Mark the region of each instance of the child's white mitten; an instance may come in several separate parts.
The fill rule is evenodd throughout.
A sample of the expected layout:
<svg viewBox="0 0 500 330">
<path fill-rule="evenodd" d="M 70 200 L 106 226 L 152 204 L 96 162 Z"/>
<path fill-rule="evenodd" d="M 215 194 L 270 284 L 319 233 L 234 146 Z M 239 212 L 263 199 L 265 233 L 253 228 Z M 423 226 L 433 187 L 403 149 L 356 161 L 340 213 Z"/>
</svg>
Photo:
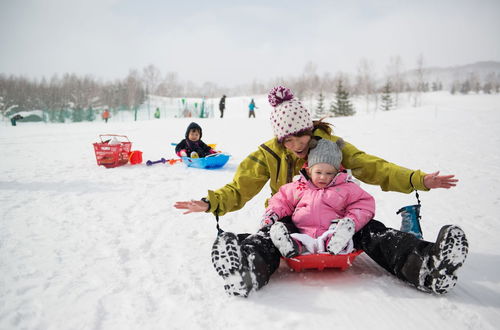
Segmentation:
<svg viewBox="0 0 500 330">
<path fill-rule="evenodd" d="M 355 224 L 353 220 L 349 218 L 343 218 L 339 219 L 333 220 L 330 226 L 329 230 L 333 230 L 333 235 L 328 243 L 327 247 L 327 251 L 332 254 L 337 254 L 343 250 L 352 238 L 355 232 Z"/>
</svg>

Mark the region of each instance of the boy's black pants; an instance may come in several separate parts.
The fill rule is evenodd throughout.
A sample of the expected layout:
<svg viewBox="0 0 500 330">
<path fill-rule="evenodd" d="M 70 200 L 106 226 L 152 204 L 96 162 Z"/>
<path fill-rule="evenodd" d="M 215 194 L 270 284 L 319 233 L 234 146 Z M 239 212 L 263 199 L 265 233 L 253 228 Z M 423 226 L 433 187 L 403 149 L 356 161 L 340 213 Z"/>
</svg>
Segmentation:
<svg viewBox="0 0 500 330">
<path fill-rule="evenodd" d="M 379 265 L 398 278 L 417 286 L 422 257 L 428 254 L 433 243 L 417 239 L 414 235 L 389 228 L 379 221 L 372 219 L 359 231 L 353 237 L 354 245 L 355 249 L 361 249 L 372 259 Z M 260 257 L 255 259 L 259 264 L 255 266 L 257 270 L 256 274 L 259 284 L 259 288 L 267 284 L 271 276 L 279 266 L 281 256 L 278 250 L 273 244 L 269 235 L 269 227 L 265 227 L 255 234 L 239 234 L 238 239 L 241 245 L 243 254 L 255 253 Z M 290 219 L 285 218 L 280 220 L 285 223 L 290 232 L 298 232 Z"/>
</svg>

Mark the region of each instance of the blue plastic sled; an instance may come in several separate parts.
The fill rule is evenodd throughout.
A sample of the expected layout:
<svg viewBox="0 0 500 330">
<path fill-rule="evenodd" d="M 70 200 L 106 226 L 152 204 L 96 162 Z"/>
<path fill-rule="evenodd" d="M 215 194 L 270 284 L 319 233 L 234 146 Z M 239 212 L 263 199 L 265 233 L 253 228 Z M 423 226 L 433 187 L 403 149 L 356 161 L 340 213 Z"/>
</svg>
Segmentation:
<svg viewBox="0 0 500 330">
<path fill-rule="evenodd" d="M 218 154 L 214 154 L 203 158 L 199 158 L 181 157 L 183 163 L 189 167 L 199 168 L 206 169 L 214 169 L 222 167 L 229 161 L 230 155 L 219 153 Z"/>
</svg>

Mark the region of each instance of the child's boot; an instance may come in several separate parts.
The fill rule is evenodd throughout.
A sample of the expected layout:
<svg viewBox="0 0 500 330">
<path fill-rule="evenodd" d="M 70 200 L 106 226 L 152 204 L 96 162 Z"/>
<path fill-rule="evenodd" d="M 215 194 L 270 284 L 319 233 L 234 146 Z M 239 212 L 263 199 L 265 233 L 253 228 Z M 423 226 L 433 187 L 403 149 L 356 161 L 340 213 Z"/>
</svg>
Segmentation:
<svg viewBox="0 0 500 330">
<path fill-rule="evenodd" d="M 330 225 L 330 229 L 333 230 L 333 235 L 327 245 L 327 251 L 330 253 L 335 255 L 340 253 L 348 244 L 352 238 L 355 232 L 355 224 L 353 220 L 349 218 L 344 218 L 334 222 Z"/>
<path fill-rule="evenodd" d="M 401 214 L 402 218 L 401 228 L 400 229 L 401 231 L 410 233 L 414 235 L 419 239 L 423 239 L 422 230 L 420 224 L 420 204 L 415 205 L 411 205 L 403 207 L 397 211 L 397 214 Z"/>
<path fill-rule="evenodd" d="M 299 247 L 297 242 L 291 237 L 289 232 L 284 223 L 280 222 L 276 222 L 271 226 L 270 231 L 270 236 L 272 241 L 275 246 L 280 252 L 283 257 L 288 258 L 294 257 L 299 255 Z"/>
<path fill-rule="evenodd" d="M 213 245 L 211 254 L 213 266 L 219 275 L 223 278 L 225 283 L 224 288 L 228 295 L 240 296 L 247 297 L 252 288 L 252 279 L 248 269 L 248 265 L 244 265 L 241 247 L 235 234 L 229 232 L 225 232 L 219 235 Z"/>
<path fill-rule="evenodd" d="M 453 225 L 446 225 L 441 228 L 435 243 L 430 246 L 427 253 L 420 256 L 417 254 L 410 255 L 402 270 L 410 282 L 417 286 L 420 290 L 442 294 L 446 293 L 452 289 L 456 284 L 458 279 L 456 272 L 464 263 L 468 253 L 468 242 L 464 232 L 460 227 Z"/>
<path fill-rule="evenodd" d="M 190 157 L 193 158 L 199 158 L 199 156 L 197 152 L 196 151 L 192 151 L 194 152 L 191 152 Z"/>
</svg>

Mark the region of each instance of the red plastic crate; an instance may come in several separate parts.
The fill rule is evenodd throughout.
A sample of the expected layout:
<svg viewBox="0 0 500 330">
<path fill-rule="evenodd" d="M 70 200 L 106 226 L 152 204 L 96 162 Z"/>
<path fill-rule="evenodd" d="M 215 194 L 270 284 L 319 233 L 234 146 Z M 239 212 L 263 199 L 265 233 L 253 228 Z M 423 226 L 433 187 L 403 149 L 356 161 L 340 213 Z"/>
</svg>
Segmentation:
<svg viewBox="0 0 500 330">
<path fill-rule="evenodd" d="M 124 165 L 128 163 L 129 159 L 129 153 L 131 149 L 131 143 L 127 136 L 121 135 L 109 134 L 105 135 L 99 135 L 101 142 L 93 143 L 97 164 L 104 166 L 107 168 L 112 168 Z M 117 144 L 109 144 L 112 138 L 115 138 L 121 143 Z M 110 139 L 104 140 L 103 137 L 110 137 Z"/>
</svg>

